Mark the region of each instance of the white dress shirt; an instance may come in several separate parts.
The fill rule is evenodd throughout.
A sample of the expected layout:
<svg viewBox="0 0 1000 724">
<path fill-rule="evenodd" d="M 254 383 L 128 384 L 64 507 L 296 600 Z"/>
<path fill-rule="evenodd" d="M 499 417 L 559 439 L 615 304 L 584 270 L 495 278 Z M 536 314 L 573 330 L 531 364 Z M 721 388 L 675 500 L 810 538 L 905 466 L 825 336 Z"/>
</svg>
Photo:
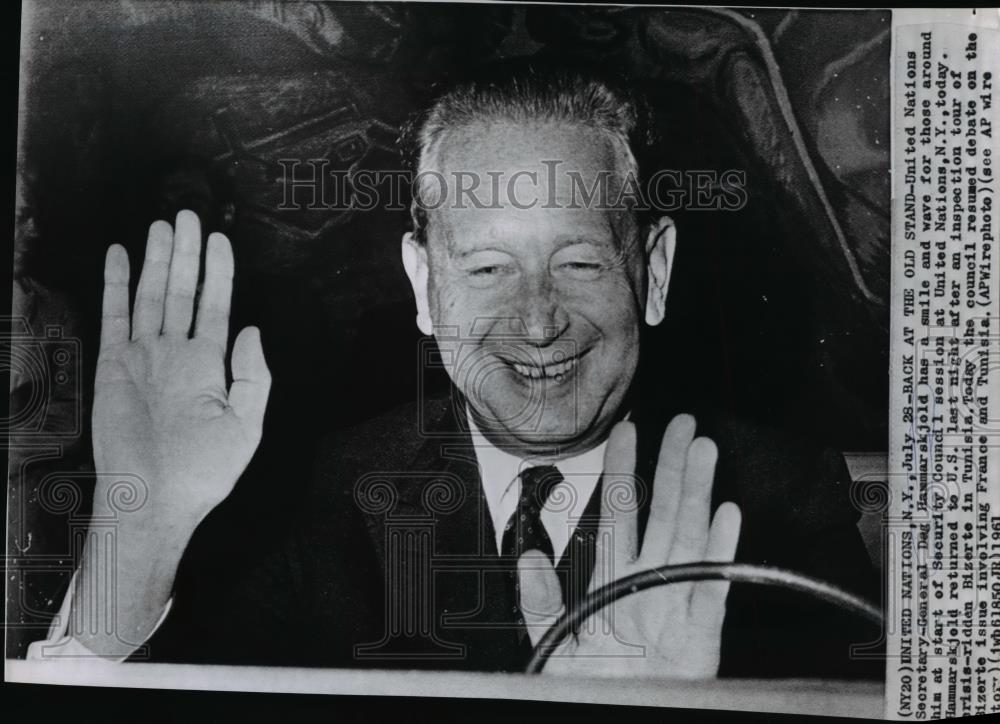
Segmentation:
<svg viewBox="0 0 1000 724">
<path fill-rule="evenodd" d="M 476 426 L 470 415 L 467 415 L 483 488 L 496 535 L 497 553 L 501 548 L 504 528 L 516 509 L 521 492 L 520 473 L 537 465 L 554 465 L 565 479 L 552 490 L 541 512 L 540 518 L 551 541 L 556 561 L 561 557 L 575 528 L 591 497 L 603 470 L 606 441 L 584 453 L 552 463 L 537 461 L 516 456 L 493 445 Z"/>
</svg>

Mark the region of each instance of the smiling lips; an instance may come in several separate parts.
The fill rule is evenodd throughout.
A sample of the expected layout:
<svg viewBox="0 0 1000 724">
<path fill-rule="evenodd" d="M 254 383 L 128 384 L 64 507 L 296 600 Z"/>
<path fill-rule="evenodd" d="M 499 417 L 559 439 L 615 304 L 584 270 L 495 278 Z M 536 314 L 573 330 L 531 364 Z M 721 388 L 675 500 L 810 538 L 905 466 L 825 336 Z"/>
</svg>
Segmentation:
<svg viewBox="0 0 1000 724">
<path fill-rule="evenodd" d="M 508 363 L 512 369 L 524 378 L 537 379 L 551 379 L 559 381 L 576 367 L 580 357 L 576 356 L 567 360 L 555 363 L 544 365 L 526 364 L 512 361 Z"/>
</svg>

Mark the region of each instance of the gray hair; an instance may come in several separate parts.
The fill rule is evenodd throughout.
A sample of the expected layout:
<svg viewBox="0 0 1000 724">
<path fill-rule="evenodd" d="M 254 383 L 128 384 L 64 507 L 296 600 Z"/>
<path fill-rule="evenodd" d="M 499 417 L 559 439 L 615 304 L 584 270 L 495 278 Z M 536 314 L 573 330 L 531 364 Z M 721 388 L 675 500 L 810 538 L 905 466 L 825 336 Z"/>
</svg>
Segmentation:
<svg viewBox="0 0 1000 724">
<path fill-rule="evenodd" d="M 606 74 L 585 72 L 578 69 L 542 68 L 536 64 L 514 61 L 499 64 L 470 80 L 460 81 L 437 93 L 430 104 L 410 120 L 401 138 L 402 150 L 410 171 L 415 175 L 410 208 L 413 236 L 418 243 L 426 243 L 427 215 L 427 171 L 437 168 L 442 142 L 450 132 L 479 123 L 502 120 L 518 124 L 535 122 L 562 123 L 594 129 L 604 134 L 615 151 L 617 170 L 624 178 L 640 179 L 640 164 L 635 151 L 643 152 L 652 145 L 652 124 L 648 122 L 648 105 L 622 80 Z"/>
</svg>

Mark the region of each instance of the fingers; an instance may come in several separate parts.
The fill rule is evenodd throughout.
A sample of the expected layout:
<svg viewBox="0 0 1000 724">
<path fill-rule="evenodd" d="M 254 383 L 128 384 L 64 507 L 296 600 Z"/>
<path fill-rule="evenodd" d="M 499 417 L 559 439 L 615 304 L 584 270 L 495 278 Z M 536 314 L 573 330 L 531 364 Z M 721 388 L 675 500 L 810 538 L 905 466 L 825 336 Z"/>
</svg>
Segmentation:
<svg viewBox="0 0 1000 724">
<path fill-rule="evenodd" d="M 175 228 L 165 221 L 156 221 L 150 226 L 142 272 L 137 290 L 132 331 L 132 339 L 160 335 L 187 336 L 191 328 L 194 300 L 197 288 L 201 251 L 201 229 L 198 217 L 193 211 L 183 210 L 177 214 Z M 197 316 L 196 335 L 216 342 L 222 350 L 226 350 L 234 263 L 230 241 L 222 234 L 214 233 L 209 236 L 206 255 L 205 278 Z"/>
<path fill-rule="evenodd" d="M 637 493 L 634 476 L 635 464 L 635 428 L 630 422 L 620 422 L 612 430 L 606 448 L 602 492 L 601 519 L 595 546 L 595 566 L 590 588 L 594 590 L 622 576 L 630 565 L 634 563 L 637 553 Z"/>
<path fill-rule="evenodd" d="M 207 245 L 205 275 L 197 315 L 195 337 L 209 339 L 218 344 L 224 352 L 227 347 L 230 306 L 234 266 L 232 251 L 230 243 L 226 236 L 220 233 L 209 234 Z"/>
<path fill-rule="evenodd" d="M 651 506 L 641 552 L 641 566 L 654 567 L 666 562 L 674 535 L 674 530 L 687 462 L 688 450 L 695 434 L 696 422 L 692 415 L 682 414 L 673 418 L 664 432 L 656 468 Z"/>
<path fill-rule="evenodd" d="M 730 562 L 734 560 L 741 528 L 741 511 L 735 503 L 725 502 L 720 505 L 716 511 L 709 535 L 709 540 L 704 559 L 710 562 Z"/>
<path fill-rule="evenodd" d="M 708 581 L 695 584 L 691 596 L 690 612 L 692 625 L 706 636 L 718 637 L 725 617 L 726 601 L 730 585 L 729 581 Z M 741 527 L 741 512 L 737 505 L 725 501 L 716 511 L 712 524 L 704 559 L 711 562 L 732 562 L 735 556 Z"/>
<path fill-rule="evenodd" d="M 165 297 L 173 243 L 173 228 L 165 221 L 155 221 L 149 228 L 144 261 L 135 299 L 132 332 L 132 339 L 159 335 L 162 329 Z"/>
<path fill-rule="evenodd" d="M 229 404 L 237 416 L 247 422 L 259 435 L 271 383 L 271 377 L 264 357 L 259 330 L 255 327 L 246 327 L 238 335 L 234 343 L 232 355 L 232 370 L 233 382 L 229 394 Z"/>
<path fill-rule="evenodd" d="M 162 331 L 165 336 L 187 336 L 192 325 L 193 305 L 197 285 L 201 251 L 201 231 L 199 217 L 192 211 L 182 210 L 177 214 L 166 291 Z"/>
<path fill-rule="evenodd" d="M 534 647 L 545 633 L 563 613 L 564 607 L 560 583 L 550 560 L 540 551 L 533 550 L 524 552 L 518 561 L 519 603 L 522 614 L 532 645 Z"/>
<path fill-rule="evenodd" d="M 129 262 L 126 250 L 121 245 L 115 244 L 108 248 L 105 261 L 100 346 L 101 355 L 110 347 L 129 340 L 130 327 L 129 312 Z"/>
<path fill-rule="evenodd" d="M 712 486 L 718 453 L 716 446 L 709 438 L 701 437 L 693 441 L 687 451 L 686 464 L 673 539 L 670 545 L 668 564 L 682 564 L 701 560 L 705 554 L 709 536 L 709 524 Z"/>
</svg>

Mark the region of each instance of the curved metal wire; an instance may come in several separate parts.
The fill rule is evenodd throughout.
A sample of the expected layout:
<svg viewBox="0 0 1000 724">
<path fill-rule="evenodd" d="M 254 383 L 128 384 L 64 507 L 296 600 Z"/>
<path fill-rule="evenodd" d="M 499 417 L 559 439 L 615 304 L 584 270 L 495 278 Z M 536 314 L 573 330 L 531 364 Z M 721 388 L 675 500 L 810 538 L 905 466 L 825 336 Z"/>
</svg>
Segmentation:
<svg viewBox="0 0 1000 724">
<path fill-rule="evenodd" d="M 611 583 L 589 594 L 577 607 L 561 616 L 539 641 L 526 668 L 526 673 L 540 673 L 549 657 L 571 630 L 576 629 L 589 617 L 609 604 L 633 594 L 657 586 L 689 581 L 716 580 L 758 584 L 789 588 L 842 607 L 880 626 L 883 624 L 883 615 L 877 606 L 828 582 L 784 569 L 748 564 L 726 563 L 695 563 L 679 565 L 666 565 L 640 572 Z"/>
</svg>

